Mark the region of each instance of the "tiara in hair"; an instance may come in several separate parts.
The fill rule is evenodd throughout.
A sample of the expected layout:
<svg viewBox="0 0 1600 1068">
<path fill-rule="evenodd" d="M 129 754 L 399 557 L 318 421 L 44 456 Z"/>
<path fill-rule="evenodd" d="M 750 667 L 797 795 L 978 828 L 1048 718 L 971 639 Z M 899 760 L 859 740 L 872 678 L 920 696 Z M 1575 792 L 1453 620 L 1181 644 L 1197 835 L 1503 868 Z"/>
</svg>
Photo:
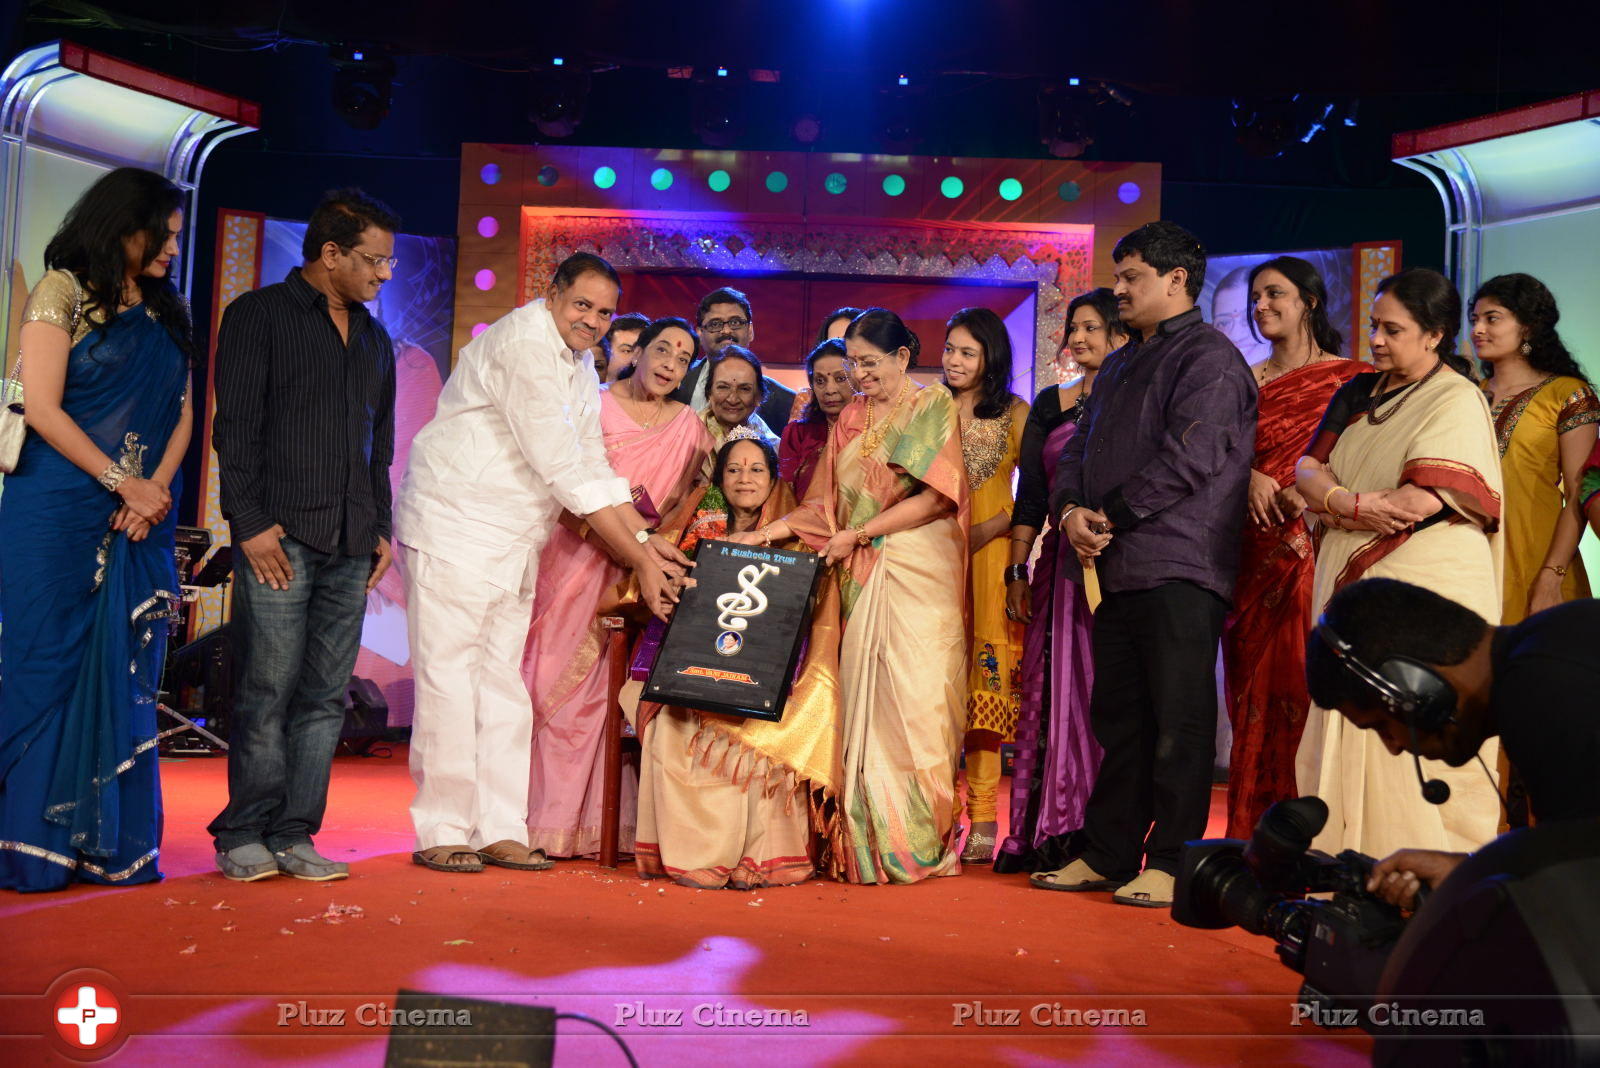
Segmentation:
<svg viewBox="0 0 1600 1068">
<path fill-rule="evenodd" d="M 727 441 L 744 440 L 753 440 L 758 441 L 762 439 L 760 432 L 747 424 L 740 424 L 732 429 L 727 436 Z"/>
</svg>

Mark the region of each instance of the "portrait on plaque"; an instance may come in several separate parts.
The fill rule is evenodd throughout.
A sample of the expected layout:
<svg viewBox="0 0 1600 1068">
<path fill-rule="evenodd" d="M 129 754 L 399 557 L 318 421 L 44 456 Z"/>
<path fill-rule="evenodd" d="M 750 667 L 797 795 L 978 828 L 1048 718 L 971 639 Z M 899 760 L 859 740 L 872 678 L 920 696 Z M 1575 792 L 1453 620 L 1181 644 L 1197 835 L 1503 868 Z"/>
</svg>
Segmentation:
<svg viewBox="0 0 1600 1068">
<path fill-rule="evenodd" d="M 775 721 L 781 718 L 810 618 L 813 593 L 822 567 L 815 554 L 712 540 L 701 542 L 696 551 L 695 585 L 684 592 L 667 629 L 643 693 L 646 700 L 706 711 Z"/>
</svg>

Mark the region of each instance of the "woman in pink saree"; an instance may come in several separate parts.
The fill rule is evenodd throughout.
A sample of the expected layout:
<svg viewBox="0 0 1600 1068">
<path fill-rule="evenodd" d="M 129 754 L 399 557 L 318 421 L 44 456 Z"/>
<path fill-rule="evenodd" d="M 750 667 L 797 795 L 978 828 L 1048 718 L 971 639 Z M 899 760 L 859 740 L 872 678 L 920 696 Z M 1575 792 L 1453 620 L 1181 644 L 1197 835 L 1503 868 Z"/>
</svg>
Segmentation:
<svg viewBox="0 0 1600 1068">
<path fill-rule="evenodd" d="M 562 522 L 543 551 L 523 671 L 532 699 L 534 719 L 528 814 L 529 848 L 556 857 L 582 856 L 598 852 L 601 820 L 601 749 L 610 680 L 603 660 L 604 638 L 596 613 L 603 594 L 628 574 L 579 525 Z M 601 390 L 601 423 L 609 464 L 633 486 L 635 502 L 648 521 L 670 512 L 689 489 L 711 451 L 710 437 L 694 409 L 670 399 L 697 352 L 698 340 L 686 320 L 671 318 L 654 321 L 640 336 L 634 374 Z M 633 850 L 635 780 L 625 775 L 620 848 Z"/>
</svg>

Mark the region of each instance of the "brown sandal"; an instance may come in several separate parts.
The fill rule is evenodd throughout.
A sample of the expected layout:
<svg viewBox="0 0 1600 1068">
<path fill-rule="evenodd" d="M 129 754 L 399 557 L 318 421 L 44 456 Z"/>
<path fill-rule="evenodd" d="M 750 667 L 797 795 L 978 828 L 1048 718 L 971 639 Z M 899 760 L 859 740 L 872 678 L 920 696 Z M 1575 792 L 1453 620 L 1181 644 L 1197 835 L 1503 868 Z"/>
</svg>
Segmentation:
<svg viewBox="0 0 1600 1068">
<path fill-rule="evenodd" d="M 412 856 L 413 863 L 437 871 L 455 873 L 474 873 L 481 872 L 484 866 L 479 854 L 469 846 L 442 845 L 414 852 Z M 455 861 L 457 857 L 469 859 L 459 862 Z"/>
<path fill-rule="evenodd" d="M 533 849 L 513 840 L 502 840 L 479 849 L 476 854 L 484 863 L 511 869 L 533 871 L 546 870 L 554 867 L 554 862 L 548 859 L 542 850 Z"/>
</svg>

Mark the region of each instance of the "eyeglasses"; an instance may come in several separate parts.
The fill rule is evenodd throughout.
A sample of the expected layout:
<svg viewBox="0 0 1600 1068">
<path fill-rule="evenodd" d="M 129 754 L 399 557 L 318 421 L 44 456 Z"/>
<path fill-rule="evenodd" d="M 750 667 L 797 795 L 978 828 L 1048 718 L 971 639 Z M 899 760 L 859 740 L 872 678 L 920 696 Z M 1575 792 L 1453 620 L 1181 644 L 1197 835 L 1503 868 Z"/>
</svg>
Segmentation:
<svg viewBox="0 0 1600 1068">
<path fill-rule="evenodd" d="M 702 323 L 702 330 L 712 333 L 716 333 L 726 328 L 736 330 L 742 329 L 750 324 L 751 320 L 743 317 L 734 317 L 726 319 L 712 319 Z"/>
<path fill-rule="evenodd" d="M 883 358 L 876 358 L 874 359 L 867 359 L 847 361 L 847 366 L 857 371 L 874 372 L 881 366 L 888 362 Z"/>
<path fill-rule="evenodd" d="M 386 257 L 366 252 L 352 247 L 344 250 L 365 259 L 369 265 L 375 269 L 386 265 L 392 272 L 396 267 L 399 261 L 396 257 Z"/>
</svg>

